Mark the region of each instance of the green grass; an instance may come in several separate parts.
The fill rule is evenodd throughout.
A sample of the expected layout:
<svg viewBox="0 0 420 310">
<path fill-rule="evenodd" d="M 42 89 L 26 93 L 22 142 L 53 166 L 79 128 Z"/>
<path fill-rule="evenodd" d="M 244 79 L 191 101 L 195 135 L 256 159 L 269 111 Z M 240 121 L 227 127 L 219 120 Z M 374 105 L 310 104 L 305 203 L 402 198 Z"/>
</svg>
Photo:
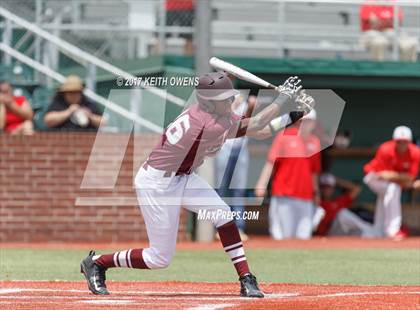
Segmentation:
<svg viewBox="0 0 420 310">
<path fill-rule="evenodd" d="M 420 249 L 394 249 L 390 250 L 380 249 L 338 249 L 330 250 L 320 249 L 312 250 L 290 249 L 248 249 L 247 255 L 250 266 L 252 270 L 262 282 L 309 283 L 320 284 L 389 285 L 420 285 Z M 226 255 L 222 250 L 195 251 L 179 250 L 176 255 L 170 267 L 165 270 L 152 270 L 110 269 L 107 274 L 108 279 L 131 281 L 161 281 L 165 280 L 223 282 L 236 280 L 237 276 Z M 0 280 L 83 280 L 79 270 L 79 262 L 88 252 L 84 250 L 40 250 L 18 249 L 0 249 Z"/>
</svg>

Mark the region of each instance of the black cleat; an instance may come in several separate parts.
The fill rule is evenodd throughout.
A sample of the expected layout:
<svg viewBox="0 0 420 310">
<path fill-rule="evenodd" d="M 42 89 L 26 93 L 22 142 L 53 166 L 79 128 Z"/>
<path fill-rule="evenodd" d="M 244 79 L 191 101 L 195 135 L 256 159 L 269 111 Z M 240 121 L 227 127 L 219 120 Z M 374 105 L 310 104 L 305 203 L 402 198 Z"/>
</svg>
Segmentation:
<svg viewBox="0 0 420 310">
<path fill-rule="evenodd" d="M 264 295 L 260 290 L 255 276 L 249 273 L 245 275 L 239 278 L 239 279 L 241 286 L 240 295 L 244 297 L 264 298 Z"/>
<path fill-rule="evenodd" d="M 81 268 L 81 273 L 83 273 L 87 281 L 89 290 L 94 294 L 101 295 L 109 295 L 105 282 L 106 278 L 105 273 L 107 269 L 95 263 L 92 258 L 95 254 L 95 251 L 90 251 L 88 256 L 82 261 L 80 266 Z"/>
</svg>

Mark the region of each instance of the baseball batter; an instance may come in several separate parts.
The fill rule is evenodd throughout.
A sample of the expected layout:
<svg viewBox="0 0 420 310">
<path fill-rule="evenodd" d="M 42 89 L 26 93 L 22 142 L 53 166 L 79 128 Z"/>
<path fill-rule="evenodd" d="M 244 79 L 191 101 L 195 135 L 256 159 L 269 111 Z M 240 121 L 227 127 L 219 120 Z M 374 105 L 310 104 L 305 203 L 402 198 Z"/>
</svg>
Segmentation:
<svg viewBox="0 0 420 310">
<path fill-rule="evenodd" d="M 261 139 L 271 137 L 274 132 L 304 116 L 313 102 L 313 98 L 305 94 L 300 94 L 300 80 L 296 77 L 291 77 L 280 87 L 279 94 L 275 101 L 253 117 L 247 118 L 232 114 L 231 105 L 237 93 L 226 73 L 216 72 L 201 76 L 196 91 L 196 104 L 191 105 L 166 128 L 158 144 L 138 172 L 135 181 L 139 204 L 145 223 L 150 244 L 148 248 L 138 249 L 129 249 L 110 254 L 98 255 L 93 251 L 81 262 L 81 271 L 87 280 L 90 291 L 95 294 L 109 294 L 105 282 L 105 273 L 108 268 L 121 267 L 144 269 L 154 269 L 165 268 L 170 264 L 175 251 L 181 206 L 196 213 L 201 210 L 230 212 L 230 208 L 207 182 L 193 171 L 202 164 L 206 157 L 215 155 L 226 140 L 246 135 Z M 246 297 L 263 297 L 255 277 L 251 274 L 237 227 L 231 219 L 219 217 L 213 220 L 224 249 L 229 256 L 238 274 L 241 287 L 240 294 Z M 280 107 L 287 101 L 297 102 L 297 110 L 279 117 Z"/>
</svg>

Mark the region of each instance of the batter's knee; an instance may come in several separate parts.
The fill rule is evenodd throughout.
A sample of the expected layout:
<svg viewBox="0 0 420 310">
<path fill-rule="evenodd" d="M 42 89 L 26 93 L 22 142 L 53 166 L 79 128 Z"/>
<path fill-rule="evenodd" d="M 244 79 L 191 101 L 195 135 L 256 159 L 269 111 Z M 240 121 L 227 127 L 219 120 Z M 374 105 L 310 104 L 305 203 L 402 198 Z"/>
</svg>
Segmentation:
<svg viewBox="0 0 420 310">
<path fill-rule="evenodd" d="M 217 228 L 226 224 L 234 220 L 232 212 L 229 206 L 225 205 L 227 206 L 221 206 L 217 208 L 208 211 L 212 213 L 212 215 L 211 220 L 214 226 Z"/>
<path fill-rule="evenodd" d="M 146 263 L 149 268 L 152 269 L 160 269 L 167 268 L 170 264 L 172 260 L 173 256 L 174 253 L 170 251 L 163 251 L 159 249 L 151 247 L 144 251 L 147 253 L 147 254 L 145 258 Z"/>
<path fill-rule="evenodd" d="M 156 251 L 155 258 L 155 263 L 156 269 L 160 269 L 167 268 L 170 264 L 172 260 L 173 256 L 173 253 L 166 252 Z"/>
<path fill-rule="evenodd" d="M 165 256 L 160 256 L 156 258 L 155 266 L 156 265 L 155 269 L 162 269 L 167 268 L 170 264 L 172 260 L 173 259 Z"/>
</svg>

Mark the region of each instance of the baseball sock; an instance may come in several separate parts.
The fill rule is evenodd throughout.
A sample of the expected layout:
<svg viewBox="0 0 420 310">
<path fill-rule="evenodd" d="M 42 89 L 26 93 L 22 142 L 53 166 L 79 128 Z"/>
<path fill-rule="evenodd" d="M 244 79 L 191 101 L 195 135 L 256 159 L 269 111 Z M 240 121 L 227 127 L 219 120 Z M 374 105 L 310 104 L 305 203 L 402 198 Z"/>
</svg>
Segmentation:
<svg viewBox="0 0 420 310">
<path fill-rule="evenodd" d="M 239 276 L 242 276 L 250 272 L 247 262 L 243 246 L 238 229 L 233 220 L 217 228 L 220 238 L 225 251 L 230 257 Z"/>
<path fill-rule="evenodd" d="M 95 255 L 93 258 L 96 264 L 100 265 L 106 268 L 119 267 L 123 267 L 141 269 L 149 269 L 145 263 L 143 259 L 142 253 L 143 249 L 131 249 L 109 254 L 99 255 Z"/>
</svg>

